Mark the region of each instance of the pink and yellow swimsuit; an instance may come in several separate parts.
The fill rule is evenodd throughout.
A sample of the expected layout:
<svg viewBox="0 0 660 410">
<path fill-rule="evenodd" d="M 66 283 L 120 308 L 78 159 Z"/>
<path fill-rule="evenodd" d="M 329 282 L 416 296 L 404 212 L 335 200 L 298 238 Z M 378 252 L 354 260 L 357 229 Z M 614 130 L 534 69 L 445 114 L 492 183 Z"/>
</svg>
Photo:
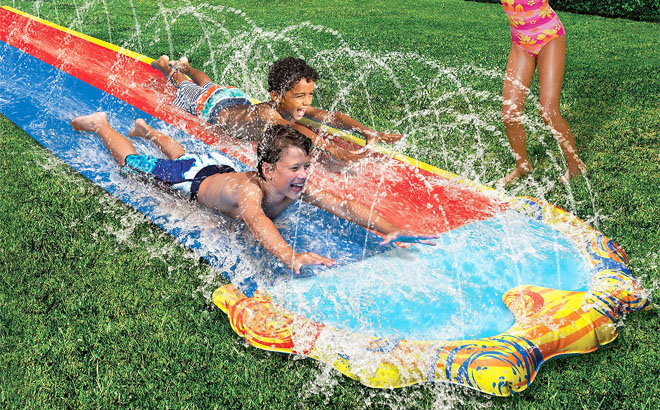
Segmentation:
<svg viewBox="0 0 660 410">
<path fill-rule="evenodd" d="M 504 10 L 507 15 L 510 25 L 511 36 L 513 43 L 520 47 L 529 54 L 536 58 L 543 47 L 555 38 L 565 35 L 564 27 L 555 13 L 548 3 L 548 0 L 501 0 Z"/>
</svg>

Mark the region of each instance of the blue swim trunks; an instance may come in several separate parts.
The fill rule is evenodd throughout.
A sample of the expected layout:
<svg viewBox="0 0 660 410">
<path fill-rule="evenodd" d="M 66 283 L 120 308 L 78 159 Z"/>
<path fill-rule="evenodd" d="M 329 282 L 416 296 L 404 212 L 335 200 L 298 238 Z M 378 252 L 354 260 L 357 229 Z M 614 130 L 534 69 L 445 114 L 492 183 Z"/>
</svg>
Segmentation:
<svg viewBox="0 0 660 410">
<path fill-rule="evenodd" d="M 210 82 L 200 86 L 191 81 L 183 81 L 178 87 L 177 95 L 172 104 L 183 109 L 191 114 L 198 116 L 211 124 L 214 124 L 220 111 L 230 106 L 237 105 L 241 105 L 250 106 L 251 102 L 248 96 L 241 90 L 234 87 L 224 86 L 220 86 Z"/>
<path fill-rule="evenodd" d="M 187 153 L 174 160 L 159 158 L 149 155 L 128 155 L 125 159 L 126 165 L 122 167 L 122 174 L 136 174 L 164 184 L 177 191 L 192 200 L 196 199 L 199 187 L 205 178 L 220 173 L 236 172 L 232 160 L 217 152 L 199 154 Z"/>
</svg>

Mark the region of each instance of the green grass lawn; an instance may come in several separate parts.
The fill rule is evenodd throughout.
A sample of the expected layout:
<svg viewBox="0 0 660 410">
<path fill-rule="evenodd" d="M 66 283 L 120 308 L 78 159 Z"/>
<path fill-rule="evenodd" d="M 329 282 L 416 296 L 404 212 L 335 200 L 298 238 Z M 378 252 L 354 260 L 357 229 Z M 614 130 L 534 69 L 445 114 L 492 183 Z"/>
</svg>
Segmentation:
<svg viewBox="0 0 660 410">
<path fill-rule="evenodd" d="M 449 385 L 424 385 L 394 390 L 371 390 L 312 360 L 265 352 L 249 346 L 232 331 L 224 314 L 208 302 L 206 279 L 218 276 L 213 269 L 142 216 L 69 168 L 4 117 L 0 121 L 0 408 L 118 407 L 201 408 L 476 408 L 652 409 L 660 399 L 660 323 L 657 309 L 629 315 L 616 341 L 588 355 L 554 360 L 543 365 L 534 383 L 522 394 L 501 400 Z M 375 128 L 407 133 L 408 142 L 399 148 L 422 160 L 482 182 L 492 181 L 514 165 L 499 118 L 501 83 L 510 40 L 507 23 L 500 5 L 460 1 L 211 1 L 202 5 L 178 1 L 52 1 L 6 1 L 7 5 L 152 57 L 165 53 L 177 57 L 183 54 L 218 81 L 242 87 L 257 98 L 265 98 L 265 73 L 274 58 L 294 54 L 308 59 L 321 72 L 316 105 L 346 112 Z M 568 187 L 555 183 L 565 167 L 559 149 L 537 114 L 535 84 L 526 109 L 529 133 L 528 149 L 536 168 L 534 175 L 509 188 L 510 195 L 530 195 L 550 201 L 584 219 L 618 243 L 630 256 L 631 268 L 657 299 L 660 269 L 660 29 L 658 24 L 560 13 L 569 36 L 562 109 L 575 134 L 579 153 L 589 168 L 588 179 L 578 179 Z"/>
</svg>

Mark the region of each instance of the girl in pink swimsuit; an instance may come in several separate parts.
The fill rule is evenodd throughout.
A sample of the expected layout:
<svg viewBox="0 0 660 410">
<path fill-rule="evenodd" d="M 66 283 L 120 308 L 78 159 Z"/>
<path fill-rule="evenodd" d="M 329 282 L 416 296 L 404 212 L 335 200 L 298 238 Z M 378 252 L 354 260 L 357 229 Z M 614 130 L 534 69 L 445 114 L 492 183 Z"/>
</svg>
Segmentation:
<svg viewBox="0 0 660 410">
<path fill-rule="evenodd" d="M 511 32 L 512 41 L 535 58 L 544 46 L 554 39 L 565 34 L 563 26 L 559 19 L 547 2 L 547 0 L 501 0 L 502 4 L 509 21 Z"/>
<path fill-rule="evenodd" d="M 559 111 L 559 102 L 563 80 L 566 51 L 566 39 L 564 27 L 546 0 L 500 0 L 509 21 L 512 40 L 503 87 L 503 119 L 507 136 L 511 145 L 517 165 L 513 171 L 498 181 L 498 185 L 505 185 L 532 171 L 532 167 L 526 152 L 526 134 L 521 121 L 524 105 L 535 71 L 538 71 L 540 113 L 545 123 L 550 127 L 566 158 L 568 170 L 559 180 L 565 183 L 586 170 L 584 163 L 579 158 L 570 126 Z"/>
</svg>

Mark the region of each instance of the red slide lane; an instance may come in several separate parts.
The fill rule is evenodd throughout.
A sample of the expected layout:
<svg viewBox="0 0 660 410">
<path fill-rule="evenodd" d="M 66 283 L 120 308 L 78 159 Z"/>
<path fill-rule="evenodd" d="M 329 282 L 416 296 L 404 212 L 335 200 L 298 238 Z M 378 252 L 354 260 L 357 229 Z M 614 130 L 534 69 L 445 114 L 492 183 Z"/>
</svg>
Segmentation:
<svg viewBox="0 0 660 410">
<path fill-rule="evenodd" d="M 214 131 L 203 121 L 169 104 L 174 96 L 174 90 L 157 70 L 142 62 L 81 38 L 4 9 L 0 9 L 0 40 L 15 47 L 128 103 L 159 119 L 174 125 L 245 163 L 252 164 L 254 145 Z M 433 173 L 380 154 L 376 159 L 343 175 L 335 170 L 327 169 L 342 167 L 317 167 L 309 180 L 341 196 L 357 199 L 369 206 L 375 203 L 375 208 L 393 222 L 405 227 L 430 232 L 444 232 L 474 221 L 485 219 L 505 209 L 507 205 L 482 193 L 446 179 Z"/>
</svg>

